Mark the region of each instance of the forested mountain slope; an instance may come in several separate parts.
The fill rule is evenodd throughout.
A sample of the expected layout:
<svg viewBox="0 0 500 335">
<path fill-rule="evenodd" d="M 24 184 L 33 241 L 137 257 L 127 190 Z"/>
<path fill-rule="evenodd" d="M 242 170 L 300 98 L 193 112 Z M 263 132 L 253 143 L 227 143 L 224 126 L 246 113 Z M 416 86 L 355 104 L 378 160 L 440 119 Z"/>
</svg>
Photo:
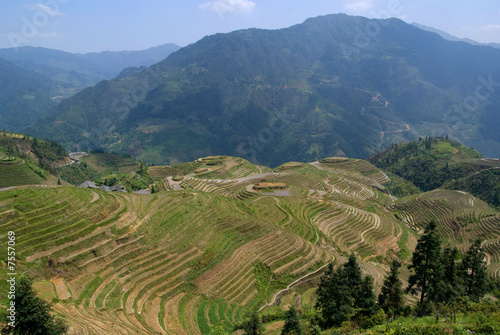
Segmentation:
<svg viewBox="0 0 500 335">
<path fill-rule="evenodd" d="M 31 71 L 25 70 L 10 62 L 0 59 L 0 129 L 18 131 L 41 118 L 48 110 L 56 105 L 50 98 L 55 91 L 55 83 L 50 79 Z"/>
<path fill-rule="evenodd" d="M 52 137 L 68 146 L 101 147 L 126 153 L 152 163 L 188 161 L 201 155 L 225 153 L 239 156 L 268 165 L 276 165 L 290 160 L 309 161 L 332 155 L 346 155 L 352 157 L 366 157 L 391 143 L 431 135 L 447 135 L 474 147 L 486 156 L 500 156 L 500 140 L 496 127 L 498 119 L 500 64 L 500 50 L 444 40 L 436 34 L 424 31 L 396 19 L 376 20 L 344 15 L 329 15 L 311 19 L 293 27 L 277 30 L 251 29 L 209 36 L 176 52 L 163 61 L 131 77 L 101 83 L 61 103 L 42 121 L 28 130 L 32 134 Z M 481 100 L 474 95 L 480 85 Z"/>
</svg>

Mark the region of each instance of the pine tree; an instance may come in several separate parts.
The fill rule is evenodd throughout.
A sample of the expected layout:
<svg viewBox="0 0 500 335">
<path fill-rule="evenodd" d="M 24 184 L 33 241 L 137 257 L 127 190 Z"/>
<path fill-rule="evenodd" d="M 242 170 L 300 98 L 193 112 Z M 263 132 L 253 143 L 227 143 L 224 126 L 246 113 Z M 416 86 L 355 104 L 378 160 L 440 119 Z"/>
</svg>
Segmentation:
<svg viewBox="0 0 500 335">
<path fill-rule="evenodd" d="M 455 301 L 457 297 L 460 293 L 460 286 L 458 274 L 458 268 L 456 264 L 456 261 L 458 257 L 458 250 L 455 246 L 454 248 L 447 247 L 443 250 L 443 254 L 442 256 L 443 260 L 444 272 L 444 276 L 445 290 L 443 294 L 443 300 L 447 302 L 451 302 Z"/>
<path fill-rule="evenodd" d="M 354 307 L 359 310 L 357 314 L 366 316 L 370 317 L 375 314 L 377 310 L 376 301 L 376 297 L 374 291 L 374 279 L 370 275 L 366 275 L 363 279 L 361 284 L 359 288 L 359 292 L 354 302 Z"/>
<path fill-rule="evenodd" d="M 339 325 L 349 317 L 354 311 L 353 307 L 353 302 L 346 272 L 343 267 L 338 267 L 335 271 L 331 263 L 323 275 L 317 290 L 317 295 L 316 308 L 320 309 L 323 321 L 323 328 L 331 328 L 332 326 Z"/>
<path fill-rule="evenodd" d="M 428 302 L 438 301 L 444 290 L 444 284 L 443 280 L 444 272 L 441 255 L 440 240 L 437 230 L 437 223 L 433 220 L 427 226 L 424 231 L 424 235 L 419 239 L 412 258 L 412 263 L 409 267 L 414 273 L 410 276 L 407 291 L 413 294 L 420 292 L 420 299 L 419 304 L 420 310 L 419 314 L 422 314 Z"/>
<path fill-rule="evenodd" d="M 250 315 L 249 320 L 244 323 L 244 326 L 245 334 L 250 335 L 259 335 L 264 334 L 264 327 L 262 323 L 262 320 L 260 316 L 257 311 L 253 311 Z"/>
<path fill-rule="evenodd" d="M 16 314 L 15 327 L 11 327 L 8 323 L 1 331 L 2 334 L 57 335 L 65 334 L 69 327 L 61 320 L 55 317 L 50 314 L 51 307 L 49 303 L 38 297 L 32 287 L 32 282 L 30 278 L 23 276 L 18 279 L 16 287 L 16 293 L 14 301 L 16 310 Z"/>
<path fill-rule="evenodd" d="M 281 333 L 283 335 L 302 335 L 302 328 L 300 323 L 299 316 L 293 304 L 292 304 L 288 310 L 285 314 L 285 323 Z"/>
<path fill-rule="evenodd" d="M 465 294 L 473 301 L 477 302 L 485 295 L 488 290 L 487 279 L 485 256 L 484 252 L 481 246 L 481 240 L 476 240 L 470 247 L 462 261 L 461 267 L 461 271 L 464 284 Z"/>
<path fill-rule="evenodd" d="M 374 314 L 376 307 L 375 303 L 376 299 L 373 290 L 373 279 L 370 275 L 363 278 L 361 269 L 355 257 L 352 253 L 347 262 L 334 271 L 333 267 L 331 263 L 321 278 L 320 284 L 317 290 L 317 297 L 316 308 L 321 309 L 321 313 L 324 321 L 324 327 L 328 328 L 340 324 L 351 316 L 357 316 L 361 315 L 369 317 Z"/>
<path fill-rule="evenodd" d="M 404 305 L 403 295 L 402 284 L 399 278 L 399 270 L 400 266 L 399 261 L 393 260 L 391 264 L 390 270 L 389 274 L 385 277 L 381 291 L 378 297 L 378 305 L 387 313 L 391 312 L 393 318 L 403 309 Z"/>
<path fill-rule="evenodd" d="M 376 298 L 373 292 L 373 278 L 368 275 L 363 278 L 361 269 L 354 254 L 351 254 L 348 260 L 348 262 L 343 265 L 348 279 L 348 284 L 351 290 L 351 295 L 353 298 L 353 306 L 357 309 L 359 314 L 370 316 L 374 314 L 375 310 L 375 304 Z"/>
</svg>

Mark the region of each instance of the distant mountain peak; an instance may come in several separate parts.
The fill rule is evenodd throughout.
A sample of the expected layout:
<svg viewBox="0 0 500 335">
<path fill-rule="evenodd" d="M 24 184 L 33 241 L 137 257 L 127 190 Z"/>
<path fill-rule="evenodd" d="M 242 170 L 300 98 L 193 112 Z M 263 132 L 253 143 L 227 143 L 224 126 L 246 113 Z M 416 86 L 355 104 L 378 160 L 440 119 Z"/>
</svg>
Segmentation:
<svg viewBox="0 0 500 335">
<path fill-rule="evenodd" d="M 32 134 L 61 141 L 66 147 L 101 148 L 121 152 L 154 164 L 189 161 L 203 155 L 224 154 L 243 157 L 249 161 L 275 166 L 286 161 L 312 161 L 342 152 L 351 157 L 364 158 L 391 144 L 427 136 L 447 135 L 473 147 L 486 156 L 497 156 L 500 151 L 500 137 L 497 126 L 500 89 L 493 92 L 484 86 L 481 92 L 489 94 L 486 101 L 474 101 L 479 76 L 490 76 L 495 83 L 500 80 L 500 50 L 449 41 L 397 19 L 380 20 L 342 14 L 334 14 L 308 19 L 300 24 L 277 30 L 249 29 L 208 36 L 180 50 L 145 70 L 130 69 L 123 73 L 121 78 L 104 82 L 83 91 L 54 108 L 44 120 L 28 130 Z"/>
<path fill-rule="evenodd" d="M 413 22 L 412 25 L 417 27 L 420 29 L 435 33 L 439 35 L 443 38 L 450 41 L 461 42 L 463 42 L 478 46 L 488 46 L 500 49 L 500 43 L 481 43 L 468 38 L 460 38 L 439 29 L 424 25 Z"/>
</svg>

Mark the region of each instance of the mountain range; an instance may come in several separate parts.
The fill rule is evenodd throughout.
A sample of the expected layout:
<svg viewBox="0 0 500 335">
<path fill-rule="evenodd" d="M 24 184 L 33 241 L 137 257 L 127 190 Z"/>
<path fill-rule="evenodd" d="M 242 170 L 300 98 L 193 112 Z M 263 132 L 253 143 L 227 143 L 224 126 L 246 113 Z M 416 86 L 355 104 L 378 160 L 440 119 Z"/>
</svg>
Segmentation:
<svg viewBox="0 0 500 335">
<path fill-rule="evenodd" d="M 412 23 L 412 25 L 413 25 L 423 30 L 424 30 L 435 33 L 439 35 L 445 39 L 451 41 L 456 41 L 468 43 L 474 45 L 484 46 L 488 46 L 496 48 L 500 48 L 500 43 L 481 43 L 468 38 L 460 38 L 443 31 L 435 28 L 420 24 L 416 23 Z"/>
<path fill-rule="evenodd" d="M 0 128 L 12 131 L 18 131 L 35 122 L 62 99 L 66 98 L 87 87 L 95 85 L 101 80 L 110 79 L 120 75 L 126 69 L 125 73 L 136 71 L 138 67 L 148 66 L 160 61 L 181 47 L 174 44 L 165 44 L 160 46 L 141 51 L 104 52 L 97 53 L 77 54 L 37 47 L 27 47 L 0 49 L 0 71 L 2 75 L 0 97 Z"/>
<path fill-rule="evenodd" d="M 0 129 L 15 130 L 19 130 L 36 121 L 44 115 L 48 110 L 57 104 L 51 98 L 54 93 L 54 82 L 49 78 L 34 72 L 23 69 L 10 62 L 0 59 L 0 98 Z"/>
<path fill-rule="evenodd" d="M 183 162 L 205 155 L 223 153 L 243 157 L 252 161 L 273 166 L 289 160 L 308 161 L 332 155 L 364 158 L 393 143 L 431 135 L 446 135 L 476 149 L 485 156 L 500 156 L 499 107 L 500 50 L 445 40 L 436 34 L 422 30 L 397 19 L 376 20 L 339 14 L 313 18 L 289 28 L 277 30 L 250 29 L 209 36 L 172 54 L 164 60 L 131 76 L 102 82 L 63 101 L 35 125 L 27 129 L 28 133 L 57 140 L 69 148 L 91 149 L 100 148 L 128 154 L 152 164 Z"/>
</svg>

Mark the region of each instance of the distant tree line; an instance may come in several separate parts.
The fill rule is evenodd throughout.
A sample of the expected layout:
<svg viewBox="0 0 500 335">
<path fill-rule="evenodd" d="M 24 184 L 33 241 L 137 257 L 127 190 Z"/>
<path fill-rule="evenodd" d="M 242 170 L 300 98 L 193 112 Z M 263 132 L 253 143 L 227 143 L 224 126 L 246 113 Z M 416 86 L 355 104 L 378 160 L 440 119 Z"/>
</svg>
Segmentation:
<svg viewBox="0 0 500 335">
<path fill-rule="evenodd" d="M 394 174 L 411 182 L 422 191 L 429 191 L 438 188 L 448 181 L 460 179 L 476 171 L 472 168 L 468 168 L 462 165 L 438 164 L 441 156 L 434 152 L 435 146 L 440 142 L 446 142 L 450 144 L 454 147 L 459 147 L 460 143 L 449 140 L 445 137 L 426 137 L 416 141 L 391 145 L 384 152 L 379 152 L 375 155 L 369 158 L 370 162 L 380 168 Z M 481 158 L 478 153 L 476 158 Z"/>
<path fill-rule="evenodd" d="M 8 136 L 0 136 L 0 146 L 4 147 L 8 155 L 25 159 L 32 160 L 42 169 L 53 172 L 52 166 L 54 162 L 60 161 L 68 157 L 68 152 L 64 147 L 55 141 L 47 140 L 42 140 L 37 138 L 24 135 L 20 137 Z"/>
</svg>

